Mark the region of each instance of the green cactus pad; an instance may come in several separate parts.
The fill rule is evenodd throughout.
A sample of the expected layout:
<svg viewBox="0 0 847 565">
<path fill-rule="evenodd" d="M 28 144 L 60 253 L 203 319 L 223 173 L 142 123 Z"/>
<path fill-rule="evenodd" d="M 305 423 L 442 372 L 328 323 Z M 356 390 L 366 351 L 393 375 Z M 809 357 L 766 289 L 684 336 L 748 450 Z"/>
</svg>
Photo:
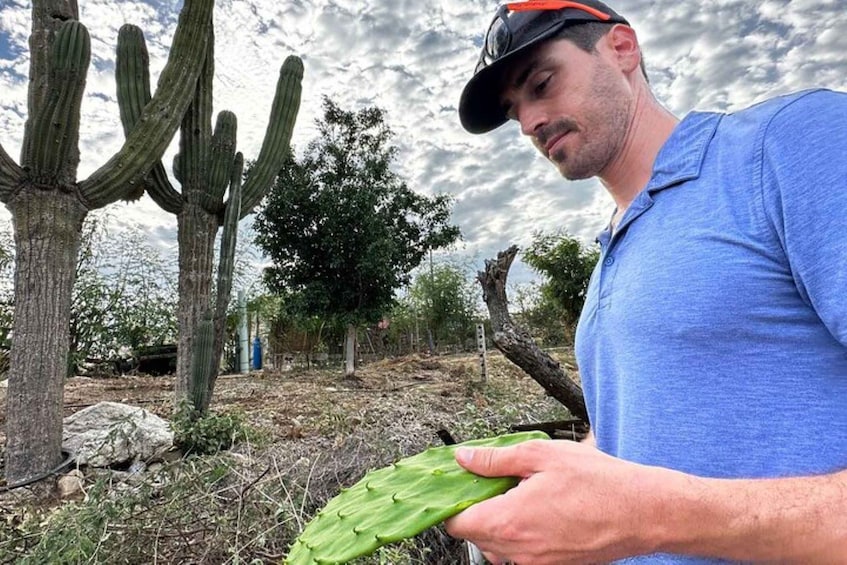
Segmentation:
<svg viewBox="0 0 847 565">
<path fill-rule="evenodd" d="M 430 448 L 423 452 L 367 474 L 357 483 L 332 499 L 306 526 L 292 546 L 284 565 L 319 565 L 340 564 L 371 553 L 380 546 L 414 536 L 476 503 L 503 493 L 516 485 L 519 479 L 512 477 L 488 478 L 469 473 L 456 463 L 453 452 L 462 446 L 503 447 L 534 439 L 550 439 L 544 432 L 532 431 L 470 441 L 454 445 Z"/>
</svg>

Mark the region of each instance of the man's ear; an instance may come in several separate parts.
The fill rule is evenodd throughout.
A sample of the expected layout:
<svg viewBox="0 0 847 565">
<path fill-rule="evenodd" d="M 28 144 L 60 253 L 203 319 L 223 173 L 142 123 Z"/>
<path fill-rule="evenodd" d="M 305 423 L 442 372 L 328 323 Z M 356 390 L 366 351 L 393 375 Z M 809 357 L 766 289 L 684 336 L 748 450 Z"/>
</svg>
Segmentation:
<svg viewBox="0 0 847 565">
<path fill-rule="evenodd" d="M 639 43 L 634 29 L 626 25 L 620 24 L 615 24 L 611 30 L 603 38 L 613 57 L 623 72 L 630 73 L 639 70 L 641 61 L 641 52 Z"/>
</svg>

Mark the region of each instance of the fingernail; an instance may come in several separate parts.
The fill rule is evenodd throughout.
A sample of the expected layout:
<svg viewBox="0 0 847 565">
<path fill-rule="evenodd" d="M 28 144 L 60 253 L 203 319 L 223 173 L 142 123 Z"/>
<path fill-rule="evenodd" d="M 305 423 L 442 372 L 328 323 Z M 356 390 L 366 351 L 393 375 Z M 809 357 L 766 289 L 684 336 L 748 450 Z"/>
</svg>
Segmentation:
<svg viewBox="0 0 847 565">
<path fill-rule="evenodd" d="M 473 457 L 473 450 L 466 448 L 457 448 L 455 455 L 456 460 L 461 464 L 468 464 L 472 461 Z"/>
</svg>

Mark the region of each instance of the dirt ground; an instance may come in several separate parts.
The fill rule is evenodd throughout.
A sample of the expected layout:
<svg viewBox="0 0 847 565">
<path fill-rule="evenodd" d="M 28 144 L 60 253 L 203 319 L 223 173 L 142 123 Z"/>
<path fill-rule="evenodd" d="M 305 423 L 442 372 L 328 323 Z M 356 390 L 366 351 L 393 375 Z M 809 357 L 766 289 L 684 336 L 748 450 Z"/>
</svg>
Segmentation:
<svg viewBox="0 0 847 565">
<path fill-rule="evenodd" d="M 324 434 L 332 424 L 333 414 L 344 412 L 347 423 L 356 423 L 356 415 L 378 411 L 386 404 L 418 407 L 432 419 L 442 414 L 448 419 L 463 407 L 468 398 L 474 398 L 473 388 L 482 384 L 478 355 L 462 355 L 429 357 L 416 355 L 380 361 L 359 367 L 354 378 L 344 378 L 341 369 L 294 369 L 288 372 L 263 371 L 240 375 L 222 375 L 217 379 L 211 410 L 217 412 L 241 411 L 249 423 L 269 434 L 271 441 L 300 438 L 305 435 Z M 120 402 L 142 407 L 164 418 L 171 415 L 174 384 L 173 376 L 124 376 L 112 378 L 73 377 L 66 382 L 64 393 L 64 417 L 102 401 Z M 497 352 L 488 352 L 489 379 L 509 388 L 518 396 L 543 396 L 542 388 Z M 0 390 L 0 441 L 5 441 L 6 389 Z"/>
<path fill-rule="evenodd" d="M 38 499 L 23 488 L 0 494 L 0 562 L 37 562 L 233 564 L 238 563 L 279 563 L 305 522 L 344 486 L 354 484 L 364 473 L 441 443 L 439 431 L 446 430 L 458 441 L 506 432 L 514 424 L 567 419 L 567 412 L 533 380 L 496 351 L 488 353 L 488 380 L 482 381 L 477 354 L 432 357 L 410 356 L 362 365 L 355 378 L 344 378 L 341 369 L 270 371 L 218 377 L 211 409 L 218 413 L 241 413 L 245 422 L 267 439 L 243 441 L 225 453 L 174 460 L 157 470 L 135 475 L 119 470 L 83 469 L 86 500 L 76 503 Z M 103 379 L 78 377 L 67 380 L 64 397 L 64 416 L 102 401 L 116 401 L 142 407 L 168 420 L 172 413 L 174 377 L 126 376 Z M 430 528 L 419 536 L 356 562 L 360 565 L 426 563 L 430 565 L 466 564 L 466 547 L 439 528 Z M 569 351 L 554 354 L 568 372 L 575 371 Z M 5 429 L 6 389 L 0 389 L 0 430 Z M 73 547 L 79 559 L 66 556 Z"/>
</svg>

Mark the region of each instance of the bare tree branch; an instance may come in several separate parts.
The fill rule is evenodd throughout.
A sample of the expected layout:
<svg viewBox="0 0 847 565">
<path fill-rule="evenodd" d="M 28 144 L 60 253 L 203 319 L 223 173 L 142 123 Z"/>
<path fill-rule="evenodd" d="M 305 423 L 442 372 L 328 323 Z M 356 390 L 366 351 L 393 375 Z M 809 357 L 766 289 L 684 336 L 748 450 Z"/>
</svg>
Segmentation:
<svg viewBox="0 0 847 565">
<path fill-rule="evenodd" d="M 488 308 L 492 327 L 494 344 L 507 358 L 522 369 L 537 382 L 552 396 L 568 408 L 573 415 L 588 423 L 588 416 L 581 387 L 569 377 L 559 363 L 539 348 L 526 330 L 514 324 L 508 311 L 508 300 L 506 294 L 506 282 L 509 270 L 518 250 L 514 245 L 504 251 L 499 252 L 496 260 L 485 260 L 485 271 L 478 272 L 478 279 L 482 287 L 484 300 Z"/>
</svg>

